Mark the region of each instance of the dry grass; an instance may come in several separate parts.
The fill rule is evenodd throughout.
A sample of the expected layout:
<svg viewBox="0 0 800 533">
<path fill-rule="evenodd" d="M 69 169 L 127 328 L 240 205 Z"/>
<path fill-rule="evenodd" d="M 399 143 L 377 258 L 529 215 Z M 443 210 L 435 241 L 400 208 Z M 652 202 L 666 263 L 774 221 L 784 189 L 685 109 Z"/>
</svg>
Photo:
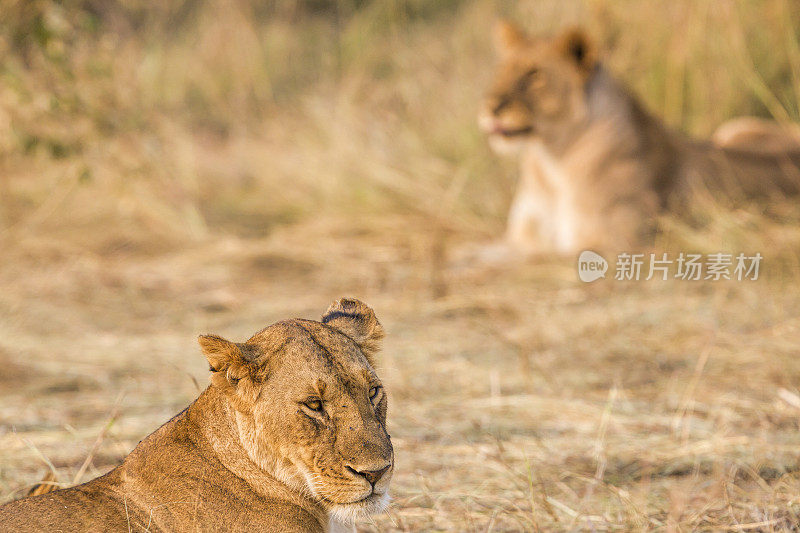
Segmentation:
<svg viewBox="0 0 800 533">
<path fill-rule="evenodd" d="M 513 185 L 514 168 L 490 155 L 473 121 L 479 96 L 489 74 L 488 22 L 502 10 L 541 31 L 583 20 L 607 47 L 609 61 L 670 124 L 704 135 L 730 115 L 757 113 L 798 120 L 796 6 L 789 2 L 606 1 L 509 3 L 501 9 L 487 0 L 435 2 L 231 2 L 225 11 L 203 2 L 75 2 L 69 10 L 50 2 L 0 1 L 0 245 L 0 499 L 7 500 L 25 492 L 52 468 L 63 484 L 97 475 L 114 465 L 144 436 L 182 408 L 206 384 L 206 370 L 194 340 L 203 331 L 242 339 L 267 323 L 290 316 L 317 317 L 336 296 L 355 295 L 373 305 L 389 333 L 381 365 L 391 398 L 390 427 L 398 457 L 391 511 L 361 525 L 365 531 L 669 530 L 794 531 L 800 522 L 800 267 L 800 215 L 794 205 L 775 206 L 769 218 L 753 207 L 731 212 L 709 202 L 701 231 L 667 219 L 657 250 L 763 252 L 766 264 L 758 282 L 598 282 L 589 286 L 577 282 L 572 259 L 544 259 L 491 271 L 453 268 L 448 259 L 459 246 L 499 234 Z"/>
</svg>

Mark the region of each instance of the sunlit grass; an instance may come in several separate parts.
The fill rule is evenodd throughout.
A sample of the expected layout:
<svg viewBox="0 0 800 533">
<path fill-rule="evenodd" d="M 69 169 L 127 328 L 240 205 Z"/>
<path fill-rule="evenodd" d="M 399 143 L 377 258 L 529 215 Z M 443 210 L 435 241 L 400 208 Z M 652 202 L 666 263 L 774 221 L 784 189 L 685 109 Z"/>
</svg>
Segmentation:
<svg viewBox="0 0 800 533">
<path fill-rule="evenodd" d="M 576 22 L 587 27 L 603 51 L 602 58 L 668 125 L 704 138 L 729 117 L 752 114 L 797 122 L 800 103 L 800 8 L 789 0 L 514 2 L 462 0 L 224 2 L 194 0 L 56 3 L 6 0 L 0 3 L 0 275 L 0 395 L 0 497 L 9 498 L 40 478 L 49 460 L 65 483 L 81 469 L 94 476 L 118 461 L 138 440 L 183 407 L 205 383 L 205 369 L 193 343 L 198 332 L 216 331 L 237 339 L 273 321 L 291 316 L 317 317 L 331 299 L 350 293 L 370 302 L 390 332 L 380 366 L 391 396 L 390 421 L 398 456 L 394 507 L 362 528 L 386 530 L 782 530 L 799 521 L 798 486 L 798 264 L 800 212 L 794 204 L 730 208 L 709 197 L 698 198 L 700 226 L 665 216 L 656 248 L 697 252 L 763 252 L 767 258 L 759 283 L 578 284 L 571 262 L 547 258 L 497 271 L 455 271 L 446 260 L 453 247 L 500 236 L 516 177 L 515 164 L 492 155 L 474 120 L 493 65 L 490 27 L 496 16 L 510 16 L 534 33 L 550 34 Z M 127 391 L 116 421 L 93 450 L 120 390 Z"/>
</svg>

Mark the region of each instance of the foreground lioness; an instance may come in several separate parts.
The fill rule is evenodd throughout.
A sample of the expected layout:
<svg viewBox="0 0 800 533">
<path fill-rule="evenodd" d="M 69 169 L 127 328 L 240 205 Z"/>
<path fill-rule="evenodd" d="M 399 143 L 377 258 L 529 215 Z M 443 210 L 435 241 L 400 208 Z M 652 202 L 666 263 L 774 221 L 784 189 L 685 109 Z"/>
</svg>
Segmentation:
<svg viewBox="0 0 800 533">
<path fill-rule="evenodd" d="M 533 39 L 508 23 L 497 25 L 497 45 L 502 59 L 493 85 L 486 99 L 479 119 L 493 147 L 502 152 L 511 149 L 521 158 L 521 180 L 510 210 L 506 239 L 511 248 L 524 254 L 546 251 L 570 252 L 591 247 L 625 249 L 638 245 L 653 231 L 656 216 L 666 211 L 686 216 L 696 195 L 705 194 L 733 205 L 745 200 L 780 198 L 800 192 L 800 150 L 792 150 L 788 142 L 785 150 L 759 151 L 742 148 L 740 139 L 726 146 L 694 141 L 666 128 L 660 120 L 648 113 L 633 95 L 600 64 L 595 47 L 581 30 L 570 30 L 554 39 Z"/>
<path fill-rule="evenodd" d="M 107 474 L 82 485 L 12 502 L 0 508 L 0 531 L 226 531 L 320 532 L 340 528 L 357 518 L 380 510 L 386 505 L 393 468 L 393 450 L 386 428 L 387 397 L 371 362 L 384 331 L 370 308 L 355 299 L 334 302 L 320 322 L 299 319 L 283 321 L 266 328 L 244 343 L 233 343 L 216 336 L 202 336 L 199 340 L 212 372 L 211 384 L 193 404 L 139 443 L 122 464 Z"/>
</svg>

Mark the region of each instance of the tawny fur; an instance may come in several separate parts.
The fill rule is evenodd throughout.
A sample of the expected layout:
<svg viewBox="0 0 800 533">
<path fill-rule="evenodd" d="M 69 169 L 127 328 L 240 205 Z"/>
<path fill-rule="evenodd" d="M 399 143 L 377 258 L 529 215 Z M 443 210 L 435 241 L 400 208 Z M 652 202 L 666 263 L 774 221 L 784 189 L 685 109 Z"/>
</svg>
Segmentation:
<svg viewBox="0 0 800 533">
<path fill-rule="evenodd" d="M 479 120 L 497 151 L 515 153 L 520 159 L 520 184 L 511 206 L 505 240 L 510 248 L 523 254 L 542 252 L 572 252 L 589 248 L 625 250 L 640 246 L 652 238 L 658 216 L 666 212 L 689 218 L 694 199 L 700 191 L 732 206 L 756 199 L 782 198 L 800 193 L 800 152 L 785 142 L 782 150 L 756 150 L 742 147 L 743 141 L 724 146 L 693 140 L 668 128 L 657 118 L 645 110 L 636 97 L 601 65 L 595 46 L 581 30 L 572 29 L 553 39 L 533 39 L 508 23 L 500 23 L 496 33 L 501 62 Z"/>
<path fill-rule="evenodd" d="M 800 125 L 794 124 L 784 124 L 771 120 L 754 117 L 739 117 L 725 122 L 716 129 L 712 137 L 712 142 L 721 147 L 772 153 L 779 153 L 789 151 L 800 151 Z"/>
<path fill-rule="evenodd" d="M 28 497 L 41 495 L 57 490 L 58 484 L 53 471 L 48 471 L 39 483 L 30 488 L 26 495 Z"/>
<path fill-rule="evenodd" d="M 331 306 L 349 313 L 327 313 L 322 322 L 294 319 L 269 326 L 244 343 L 235 344 L 217 336 L 202 336 L 199 341 L 212 369 L 212 383 L 189 407 L 144 439 L 112 472 L 81 485 L 19 500 L 0 507 L 0 529 L 11 531 L 254 531 L 315 532 L 353 530 L 353 520 L 381 510 L 388 500 L 388 490 L 393 468 L 393 450 L 386 428 L 387 397 L 365 352 L 374 353 L 383 331 L 370 307 L 349 298 Z"/>
</svg>

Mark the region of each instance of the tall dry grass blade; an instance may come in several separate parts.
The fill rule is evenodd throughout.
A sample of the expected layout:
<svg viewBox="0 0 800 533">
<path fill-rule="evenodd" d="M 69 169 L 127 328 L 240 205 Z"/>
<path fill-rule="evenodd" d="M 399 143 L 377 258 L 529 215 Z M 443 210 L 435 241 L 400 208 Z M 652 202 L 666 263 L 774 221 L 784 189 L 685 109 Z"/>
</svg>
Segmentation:
<svg viewBox="0 0 800 533">
<path fill-rule="evenodd" d="M 90 450 L 78 471 L 74 477 L 72 484 L 75 485 L 79 484 L 96 453 L 103 441 L 107 432 L 116 420 L 119 409 L 119 405 L 124 395 L 124 392 L 120 392 L 117 397 L 111 410 L 106 420 L 96 438 Z"/>
<path fill-rule="evenodd" d="M 534 532 L 539 533 L 540 530 L 537 515 L 537 508 L 534 495 L 533 476 L 532 468 L 528 457 L 526 455 L 525 462 L 526 470 L 528 474 L 528 483 L 529 499 L 531 507 L 531 519 L 533 523 Z"/>
<path fill-rule="evenodd" d="M 734 44 L 736 53 L 734 57 L 739 60 L 733 63 L 742 77 L 747 83 L 753 92 L 776 119 L 783 122 L 791 122 L 791 117 L 785 107 L 769 86 L 765 83 L 758 70 L 748 46 L 740 9 L 733 9 L 735 15 L 731 17 L 732 21 L 729 30 L 730 41 Z M 737 2 L 736 6 L 740 7 Z"/>
<path fill-rule="evenodd" d="M 792 85 L 792 90 L 795 100 L 795 111 L 797 114 L 796 119 L 800 119 L 800 44 L 796 25 L 792 15 L 792 7 L 791 0 L 786 0 L 782 3 L 784 30 L 784 39 L 788 61 L 791 73 Z"/>
<path fill-rule="evenodd" d="M 713 344 L 710 341 L 700 354 L 697 361 L 691 378 L 673 418 L 671 426 L 674 433 L 680 432 L 680 438 L 686 444 L 690 428 L 688 424 L 685 423 L 685 419 L 694 402 L 696 390 L 703 372 L 708 361 Z"/>
<path fill-rule="evenodd" d="M 50 472 L 55 478 L 56 474 L 56 470 L 52 462 L 46 456 L 37 446 L 27 439 L 18 436 L 19 439 L 30 449 L 47 465 L 50 470 Z"/>
</svg>

